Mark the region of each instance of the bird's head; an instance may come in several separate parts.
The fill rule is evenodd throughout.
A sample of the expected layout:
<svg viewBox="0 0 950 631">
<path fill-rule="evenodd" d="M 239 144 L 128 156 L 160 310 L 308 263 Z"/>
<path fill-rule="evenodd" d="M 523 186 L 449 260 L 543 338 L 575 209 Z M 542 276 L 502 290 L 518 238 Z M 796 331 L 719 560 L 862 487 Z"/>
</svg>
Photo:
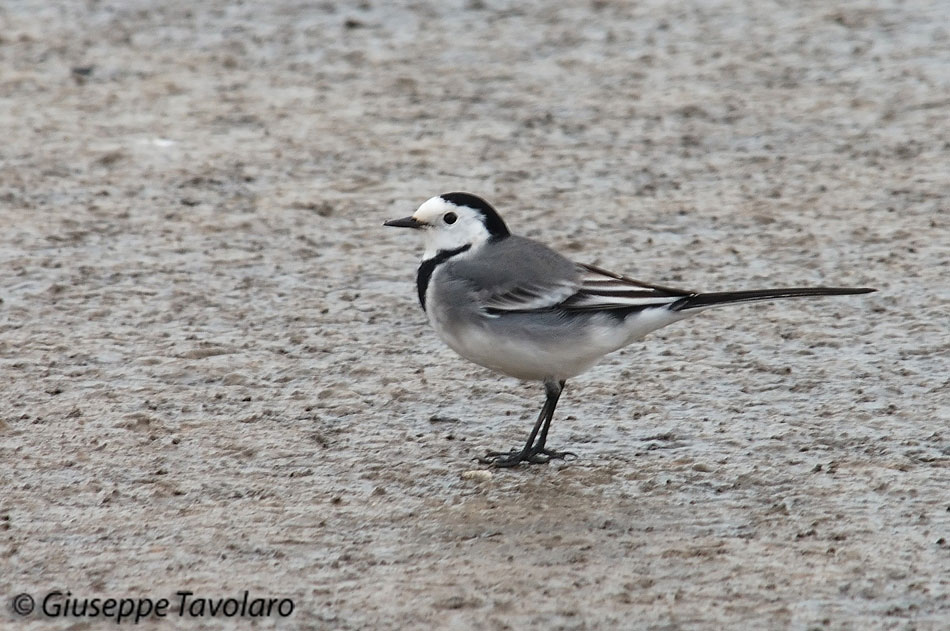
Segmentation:
<svg viewBox="0 0 950 631">
<path fill-rule="evenodd" d="M 401 219 L 387 221 L 384 226 L 410 228 L 422 231 L 425 239 L 426 252 L 424 258 L 431 258 L 441 251 L 450 251 L 469 245 L 474 251 L 489 240 L 505 238 L 510 235 L 508 228 L 493 207 L 486 200 L 468 193 L 454 192 L 444 194 L 431 198 L 422 204 L 411 216 Z"/>
</svg>

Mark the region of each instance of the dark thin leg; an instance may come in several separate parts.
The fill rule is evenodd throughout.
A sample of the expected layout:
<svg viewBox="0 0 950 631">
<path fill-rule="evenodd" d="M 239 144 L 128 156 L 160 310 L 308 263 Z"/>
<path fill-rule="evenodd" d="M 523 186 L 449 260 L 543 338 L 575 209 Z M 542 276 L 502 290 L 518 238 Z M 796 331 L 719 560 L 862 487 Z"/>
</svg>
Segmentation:
<svg viewBox="0 0 950 631">
<path fill-rule="evenodd" d="M 553 413 L 550 396 L 545 402 L 534 426 L 523 449 L 504 452 L 493 451 L 488 453 L 483 457 L 478 460 L 483 464 L 489 464 L 500 467 L 509 467 L 514 466 L 523 461 L 532 461 L 531 450 L 536 437 L 542 425 L 549 417 L 549 413 Z"/>
<path fill-rule="evenodd" d="M 566 380 L 562 380 L 557 383 L 557 390 L 554 396 L 554 403 L 546 420 L 542 426 L 537 440 L 532 449 L 533 454 L 542 454 L 546 456 L 550 459 L 563 459 L 569 456 L 577 457 L 575 453 L 566 451 L 558 451 L 545 449 L 545 445 L 547 436 L 553 416 L 554 409 L 563 390 L 566 384 Z M 551 395 L 550 382 L 546 382 L 545 387 L 549 398 Z"/>
<path fill-rule="evenodd" d="M 524 462 L 532 464 L 541 464 L 546 463 L 552 458 L 562 458 L 573 454 L 569 452 L 558 452 L 544 448 L 547 435 L 559 397 L 565 384 L 564 380 L 557 382 L 552 380 L 545 382 L 546 399 L 538 418 L 523 449 L 506 452 L 490 452 L 478 461 L 498 467 L 512 467 Z"/>
</svg>

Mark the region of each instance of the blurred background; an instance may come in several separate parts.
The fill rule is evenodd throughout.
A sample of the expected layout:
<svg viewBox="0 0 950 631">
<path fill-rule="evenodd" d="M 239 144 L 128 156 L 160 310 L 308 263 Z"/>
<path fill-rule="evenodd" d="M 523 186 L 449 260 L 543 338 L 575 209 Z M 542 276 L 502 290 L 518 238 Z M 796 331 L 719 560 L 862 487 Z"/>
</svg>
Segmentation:
<svg viewBox="0 0 950 631">
<path fill-rule="evenodd" d="M 939 629 L 949 624 L 950 440 L 950 232 L 950 4 L 939 1 L 805 2 L 237 2 L 5 0 L 0 6 L 0 478 L 0 596 L 69 586 L 76 593 L 170 595 L 183 587 L 218 598 L 245 590 L 295 598 L 294 628 L 605 628 L 722 628 Z M 875 286 L 874 296 L 718 311 L 625 349 L 567 388 L 551 438 L 582 455 L 576 462 L 471 478 L 472 456 L 520 442 L 541 402 L 541 389 L 498 377 L 460 360 L 436 341 L 416 303 L 413 280 L 421 244 L 380 227 L 435 194 L 466 190 L 492 200 L 514 231 L 543 240 L 574 258 L 659 283 L 709 289 L 808 284 Z"/>
</svg>

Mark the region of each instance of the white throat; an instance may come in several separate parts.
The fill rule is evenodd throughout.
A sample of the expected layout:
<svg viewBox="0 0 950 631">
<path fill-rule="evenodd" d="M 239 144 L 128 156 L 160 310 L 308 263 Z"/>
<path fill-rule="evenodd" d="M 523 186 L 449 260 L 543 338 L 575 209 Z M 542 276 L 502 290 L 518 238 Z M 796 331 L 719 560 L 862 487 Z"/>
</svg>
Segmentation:
<svg viewBox="0 0 950 631">
<path fill-rule="evenodd" d="M 436 256 L 441 252 L 448 252 L 457 250 L 466 246 L 470 246 L 466 254 L 469 254 L 481 249 L 487 241 L 488 237 L 487 233 L 483 235 L 476 233 L 468 236 L 470 238 L 446 238 L 446 235 L 440 234 L 430 229 L 425 236 L 425 251 L 423 255 L 423 260 L 428 260 Z"/>
</svg>

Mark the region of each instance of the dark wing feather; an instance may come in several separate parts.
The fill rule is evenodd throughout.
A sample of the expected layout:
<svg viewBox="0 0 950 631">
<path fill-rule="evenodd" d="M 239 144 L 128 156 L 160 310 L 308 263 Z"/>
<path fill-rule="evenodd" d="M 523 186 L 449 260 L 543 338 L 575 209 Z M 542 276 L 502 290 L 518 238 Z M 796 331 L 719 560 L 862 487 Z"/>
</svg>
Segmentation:
<svg viewBox="0 0 950 631">
<path fill-rule="evenodd" d="M 643 282 L 590 265 L 579 265 L 581 276 L 581 284 L 577 291 L 560 305 L 562 308 L 574 310 L 633 310 L 652 307 L 661 307 L 669 305 L 684 297 L 689 296 L 692 292 L 685 291 Z"/>
<path fill-rule="evenodd" d="M 484 298 L 481 307 L 493 316 L 505 313 L 522 313 L 557 309 L 564 311 L 607 311 L 616 312 L 620 315 L 650 307 L 664 307 L 692 294 L 689 292 L 645 283 L 589 265 L 577 264 L 576 269 L 577 274 L 574 278 L 566 277 L 559 281 L 545 284 L 522 284 Z"/>
</svg>

